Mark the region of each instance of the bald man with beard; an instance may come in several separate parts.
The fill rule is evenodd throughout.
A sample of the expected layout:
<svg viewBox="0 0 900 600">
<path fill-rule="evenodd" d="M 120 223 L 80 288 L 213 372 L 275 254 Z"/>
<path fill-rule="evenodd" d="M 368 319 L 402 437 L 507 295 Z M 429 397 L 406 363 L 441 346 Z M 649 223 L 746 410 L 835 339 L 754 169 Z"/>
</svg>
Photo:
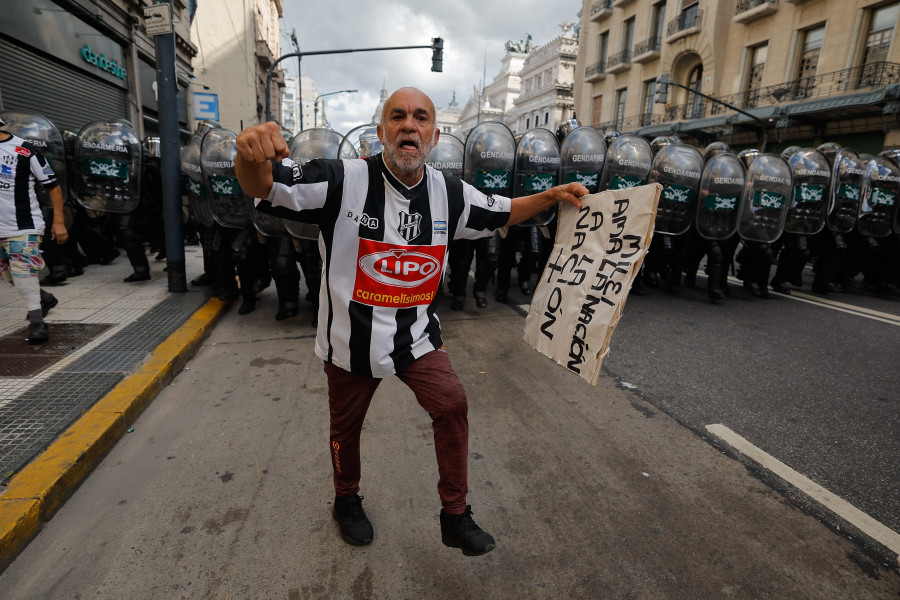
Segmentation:
<svg viewBox="0 0 900 600">
<path fill-rule="evenodd" d="M 439 283 L 445 271 L 449 244 L 454 239 L 475 239 L 491 235 L 497 228 L 514 225 L 563 201 L 581 208 L 580 197 L 589 192 L 583 185 L 572 183 L 529 196 L 512 199 L 484 194 L 455 177 L 445 175 L 425 163 L 439 137 L 433 102 L 417 88 L 400 88 L 386 100 L 377 132 L 385 150 L 363 160 L 316 159 L 301 166 L 290 159 L 287 145 L 276 123 L 266 123 L 244 130 L 237 138 L 236 172 L 243 191 L 254 197 L 258 209 L 276 216 L 319 225 L 323 270 L 315 352 L 323 361 L 328 383 L 330 415 L 330 445 L 335 493 L 333 515 L 346 542 L 356 545 L 370 545 L 375 532 L 360 503 L 360 434 L 367 410 L 381 379 L 395 375 L 408 386 L 431 418 L 439 473 L 438 492 L 442 505 L 440 524 L 443 543 L 468 555 L 481 555 L 495 548 L 495 539 L 475 523 L 467 499 L 468 424 L 466 394 L 450 364 L 435 311 Z"/>
</svg>

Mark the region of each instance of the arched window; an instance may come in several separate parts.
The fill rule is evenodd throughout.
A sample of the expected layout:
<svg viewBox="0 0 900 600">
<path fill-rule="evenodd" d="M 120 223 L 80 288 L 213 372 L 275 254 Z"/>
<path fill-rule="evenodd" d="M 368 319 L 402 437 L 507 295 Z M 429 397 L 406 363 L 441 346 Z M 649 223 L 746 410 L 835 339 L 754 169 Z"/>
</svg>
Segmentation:
<svg viewBox="0 0 900 600">
<path fill-rule="evenodd" d="M 688 118 L 702 118 L 704 115 L 704 100 L 701 96 L 688 92 L 687 104 L 689 108 L 688 111 Z M 688 87 L 697 92 L 702 92 L 703 64 L 699 64 L 690 71 L 688 79 Z"/>
</svg>

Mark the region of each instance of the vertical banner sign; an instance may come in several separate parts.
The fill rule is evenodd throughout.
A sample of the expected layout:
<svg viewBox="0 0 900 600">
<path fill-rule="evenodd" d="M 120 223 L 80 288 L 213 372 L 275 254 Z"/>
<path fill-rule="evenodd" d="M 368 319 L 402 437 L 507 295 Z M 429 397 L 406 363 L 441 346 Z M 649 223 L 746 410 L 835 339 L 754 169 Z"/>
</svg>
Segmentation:
<svg viewBox="0 0 900 600">
<path fill-rule="evenodd" d="M 579 210 L 568 204 L 561 205 L 556 243 L 534 294 L 526 320 L 524 338 L 526 342 L 558 364 L 596 386 L 603 360 L 608 353 L 611 335 L 620 317 L 627 295 L 648 250 L 653 231 L 658 201 L 662 188 L 658 183 L 589 195 L 581 198 L 583 208 Z"/>
</svg>

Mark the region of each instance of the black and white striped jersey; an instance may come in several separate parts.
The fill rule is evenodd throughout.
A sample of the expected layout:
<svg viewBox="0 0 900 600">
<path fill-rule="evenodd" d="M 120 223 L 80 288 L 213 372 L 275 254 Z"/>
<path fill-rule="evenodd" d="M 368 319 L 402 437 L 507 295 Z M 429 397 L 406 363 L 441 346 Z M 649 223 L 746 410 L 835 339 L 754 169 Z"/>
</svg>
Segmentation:
<svg viewBox="0 0 900 600">
<path fill-rule="evenodd" d="M 273 164 L 274 185 L 267 199 L 256 199 L 257 208 L 269 214 L 320 225 L 319 248 L 324 263 L 315 354 L 350 372 L 379 377 L 392 375 L 423 355 L 442 346 L 440 323 L 435 312 L 436 297 L 447 263 L 448 244 L 454 238 L 474 239 L 486 236 L 509 221 L 510 199 L 485 195 L 455 177 L 447 176 L 427 165 L 421 182 L 408 188 L 390 173 L 379 154 L 362 160 L 314 160 L 301 166 L 289 159 Z"/>
<path fill-rule="evenodd" d="M 35 190 L 35 183 L 38 182 L 48 189 L 58 185 L 56 177 L 48 162 L 36 149 L 32 144 L 13 134 L 9 139 L 0 143 L 0 237 L 12 237 L 27 234 L 44 234 L 45 224 Z"/>
</svg>

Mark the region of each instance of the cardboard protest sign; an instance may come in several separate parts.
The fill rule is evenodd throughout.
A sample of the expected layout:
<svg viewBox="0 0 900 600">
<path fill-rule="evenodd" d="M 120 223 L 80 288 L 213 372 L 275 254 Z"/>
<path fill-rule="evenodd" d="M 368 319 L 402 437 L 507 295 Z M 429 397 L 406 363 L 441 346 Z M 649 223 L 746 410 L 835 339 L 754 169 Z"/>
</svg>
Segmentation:
<svg viewBox="0 0 900 600">
<path fill-rule="evenodd" d="M 533 297 L 525 325 L 525 341 L 560 365 L 596 386 L 602 363 L 609 351 L 609 341 L 620 316 L 633 280 L 637 274 L 649 247 L 653 231 L 657 205 L 662 188 L 658 183 L 589 195 L 581 198 L 583 207 L 580 211 L 570 204 L 561 204 L 556 242 Z"/>
</svg>

